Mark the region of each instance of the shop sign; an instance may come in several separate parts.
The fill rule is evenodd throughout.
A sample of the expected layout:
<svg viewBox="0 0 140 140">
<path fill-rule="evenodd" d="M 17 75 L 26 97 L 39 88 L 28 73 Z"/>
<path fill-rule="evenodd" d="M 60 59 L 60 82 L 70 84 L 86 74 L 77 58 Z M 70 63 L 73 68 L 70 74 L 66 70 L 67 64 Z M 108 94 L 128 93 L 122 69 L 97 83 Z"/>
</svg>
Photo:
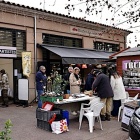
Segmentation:
<svg viewBox="0 0 140 140">
<path fill-rule="evenodd" d="M 22 65 L 23 71 L 23 75 L 29 77 L 31 73 L 31 52 L 22 52 Z"/>
<path fill-rule="evenodd" d="M 94 30 L 90 30 L 82 28 L 71 26 L 70 27 L 70 32 L 83 35 L 88 36 L 95 37 L 96 36 L 101 37 L 103 33 L 104 32 Z"/>
<path fill-rule="evenodd" d="M 126 89 L 131 90 L 140 90 L 140 60 L 126 60 L 122 61 L 123 77 L 123 82 Z"/>
<path fill-rule="evenodd" d="M 13 58 L 17 57 L 16 53 L 17 51 L 16 52 L 16 47 L 10 47 L 4 46 L 0 46 L 0 57 Z"/>
</svg>

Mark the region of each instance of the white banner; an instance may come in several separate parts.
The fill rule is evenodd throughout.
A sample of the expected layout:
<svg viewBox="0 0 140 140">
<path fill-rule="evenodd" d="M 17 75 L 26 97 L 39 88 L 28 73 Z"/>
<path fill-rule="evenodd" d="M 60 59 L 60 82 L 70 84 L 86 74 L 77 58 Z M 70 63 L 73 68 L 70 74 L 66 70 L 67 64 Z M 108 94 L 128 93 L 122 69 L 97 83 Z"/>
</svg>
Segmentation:
<svg viewBox="0 0 140 140">
<path fill-rule="evenodd" d="M 9 57 L 12 58 L 18 57 L 17 56 L 16 52 L 17 53 L 16 47 L 0 46 L 0 57 L 7 57 L 5 58 Z"/>
<path fill-rule="evenodd" d="M 29 77 L 29 76 L 31 73 L 31 52 L 22 52 L 22 61 L 23 75 L 24 75 L 28 77 Z"/>
</svg>

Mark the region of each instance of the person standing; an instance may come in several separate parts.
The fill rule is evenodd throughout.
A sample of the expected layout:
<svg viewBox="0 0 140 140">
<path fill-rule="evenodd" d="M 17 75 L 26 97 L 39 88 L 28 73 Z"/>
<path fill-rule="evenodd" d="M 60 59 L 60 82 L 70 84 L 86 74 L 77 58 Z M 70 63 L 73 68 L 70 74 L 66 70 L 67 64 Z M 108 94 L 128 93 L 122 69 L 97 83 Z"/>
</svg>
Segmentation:
<svg viewBox="0 0 140 140">
<path fill-rule="evenodd" d="M 79 75 L 80 69 L 77 67 L 75 67 L 73 71 L 73 73 L 71 73 L 69 78 L 70 84 L 70 94 L 80 94 L 81 91 L 80 90 L 81 81 Z M 74 111 L 73 109 L 71 113 L 73 114 L 71 115 L 77 115 L 77 111 L 81 110 L 80 109 L 78 105 L 76 104 L 78 103 L 74 103 Z"/>
<path fill-rule="evenodd" d="M 107 120 L 110 121 L 110 117 L 112 108 L 112 104 L 113 92 L 110 84 L 109 77 L 100 71 L 101 70 L 95 69 L 93 73 L 95 76 L 96 77 L 94 82 L 93 83 L 92 88 L 94 91 L 95 89 L 97 93 L 100 98 L 101 101 L 105 103 L 105 105 L 101 111 L 101 120 L 103 121 Z"/>
<path fill-rule="evenodd" d="M 115 71 L 111 74 L 111 78 L 110 81 L 112 89 L 114 94 L 113 101 L 113 109 L 111 113 L 112 116 L 118 116 L 119 107 L 121 106 L 121 100 L 126 99 L 126 93 L 123 83 L 122 78 L 119 74 L 119 73 Z"/>
<path fill-rule="evenodd" d="M 8 96 L 9 82 L 8 75 L 6 73 L 4 69 L 3 69 L 0 71 L 1 75 L 1 79 L 2 81 L 1 86 L 2 92 L 1 90 L 2 94 L 2 103 L 3 101 L 2 106 L 4 107 L 8 107 Z"/>
<path fill-rule="evenodd" d="M 94 69 L 91 70 L 91 71 L 87 76 L 85 84 L 85 91 L 89 91 L 91 95 L 92 94 L 93 94 L 92 88 L 93 80 L 94 82 L 94 77 L 93 73 Z"/>
<path fill-rule="evenodd" d="M 73 73 L 71 73 L 69 78 L 70 84 L 70 94 L 80 93 L 80 89 L 81 81 L 79 75 L 80 69 L 77 67 L 75 67 L 73 71 Z"/>
<path fill-rule="evenodd" d="M 45 91 L 47 79 L 46 75 L 45 71 L 46 73 L 46 68 L 44 66 L 40 66 L 39 69 L 39 70 L 36 74 L 36 88 L 38 95 L 38 108 L 42 108 L 42 101 L 40 100 L 40 96 L 44 94 L 44 89 Z"/>
<path fill-rule="evenodd" d="M 66 85 L 64 91 L 65 94 L 69 94 L 70 92 L 70 86 L 69 79 L 70 75 L 73 71 L 73 67 L 69 67 L 68 69 L 68 73 L 64 75 L 63 79 L 66 81 Z"/>
</svg>

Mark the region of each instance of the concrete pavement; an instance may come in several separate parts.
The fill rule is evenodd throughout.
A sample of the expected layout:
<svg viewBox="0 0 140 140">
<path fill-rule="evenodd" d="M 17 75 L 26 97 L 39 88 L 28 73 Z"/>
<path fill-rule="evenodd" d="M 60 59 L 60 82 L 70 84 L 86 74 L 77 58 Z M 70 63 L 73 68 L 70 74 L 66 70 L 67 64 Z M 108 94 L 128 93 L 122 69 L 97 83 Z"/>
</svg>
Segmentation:
<svg viewBox="0 0 140 140">
<path fill-rule="evenodd" d="M 58 135 L 56 134 L 51 133 L 51 132 L 40 129 L 36 127 L 37 122 L 36 119 L 36 106 L 38 105 L 34 104 L 33 106 L 24 108 L 20 106 L 21 107 L 17 107 L 15 106 L 17 105 L 13 104 L 6 108 L 1 108 L 0 106 L 0 131 L 4 128 L 4 124 L 6 120 L 11 119 L 12 123 L 13 123 L 12 132 L 11 134 L 12 140 L 124 140 L 128 139 L 128 132 L 122 130 L 121 127 L 121 123 L 116 121 L 118 120 L 114 118 L 109 122 L 109 121 L 102 122 L 103 127 L 103 131 L 99 129 L 101 128 L 100 127 L 99 122 L 96 122 L 95 125 L 95 129 L 93 133 L 90 133 L 88 129 L 88 122 L 85 118 L 83 121 L 82 126 L 80 131 L 78 128 L 78 124 L 79 126 L 78 119 L 79 118 L 70 120 L 69 132 L 63 133 Z"/>
</svg>

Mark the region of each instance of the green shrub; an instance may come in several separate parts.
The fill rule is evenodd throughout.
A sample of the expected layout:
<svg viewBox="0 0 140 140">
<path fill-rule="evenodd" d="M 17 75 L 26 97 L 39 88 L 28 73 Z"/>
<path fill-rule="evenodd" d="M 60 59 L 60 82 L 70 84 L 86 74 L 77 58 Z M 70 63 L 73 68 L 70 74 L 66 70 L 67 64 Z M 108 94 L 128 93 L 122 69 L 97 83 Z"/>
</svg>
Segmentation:
<svg viewBox="0 0 140 140">
<path fill-rule="evenodd" d="M 13 125 L 10 119 L 6 121 L 5 124 L 4 130 L 0 132 L 0 140 L 11 140 L 11 137 L 10 139 L 9 135 L 11 132 L 11 128 Z"/>
</svg>

